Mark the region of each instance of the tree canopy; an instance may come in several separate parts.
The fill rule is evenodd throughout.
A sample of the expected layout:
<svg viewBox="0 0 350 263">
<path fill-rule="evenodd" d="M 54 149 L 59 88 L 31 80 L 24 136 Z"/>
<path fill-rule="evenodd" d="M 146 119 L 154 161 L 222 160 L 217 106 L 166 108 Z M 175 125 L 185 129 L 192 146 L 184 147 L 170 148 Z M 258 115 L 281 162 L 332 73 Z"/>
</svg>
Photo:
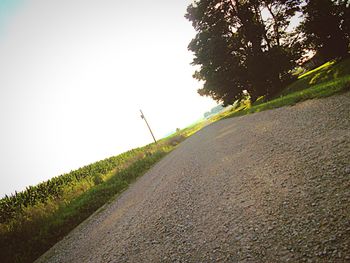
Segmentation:
<svg viewBox="0 0 350 263">
<path fill-rule="evenodd" d="M 303 7 L 304 19 L 301 24 L 300 29 L 304 33 L 305 37 L 304 43 L 306 47 L 316 50 L 325 61 L 336 57 L 341 57 L 347 54 L 348 50 L 349 38 L 350 6 L 347 0 L 334 1 L 326 0 L 307 0 L 307 4 Z"/>
<path fill-rule="evenodd" d="M 319 1 L 324 2 L 333 8 L 328 10 L 332 19 L 332 24 L 340 23 L 341 35 L 337 36 L 337 31 L 332 29 L 332 33 L 335 37 L 330 42 L 338 41 L 349 36 L 349 9 L 346 0 L 338 0 L 336 5 L 330 0 L 310 0 L 306 1 L 300 0 L 197 0 L 188 6 L 185 17 L 191 22 L 197 33 L 187 48 L 195 54 L 192 64 L 198 68 L 192 76 L 203 83 L 203 87 L 197 91 L 201 96 L 208 96 L 227 105 L 233 102 L 242 95 L 242 90 L 247 90 L 251 96 L 253 100 L 262 95 L 273 96 L 281 90 L 291 78 L 290 72 L 296 65 L 306 47 L 325 51 L 330 49 L 331 45 L 317 44 L 323 41 L 314 42 L 310 36 L 322 38 L 315 33 L 318 29 L 313 29 L 318 22 L 313 12 Z M 291 21 L 302 12 L 306 13 L 304 25 L 297 29 Z M 345 43 L 339 52 L 342 54 L 348 52 Z M 342 13 L 333 18 L 336 12 Z M 334 57 L 333 53 L 326 57 Z"/>
</svg>

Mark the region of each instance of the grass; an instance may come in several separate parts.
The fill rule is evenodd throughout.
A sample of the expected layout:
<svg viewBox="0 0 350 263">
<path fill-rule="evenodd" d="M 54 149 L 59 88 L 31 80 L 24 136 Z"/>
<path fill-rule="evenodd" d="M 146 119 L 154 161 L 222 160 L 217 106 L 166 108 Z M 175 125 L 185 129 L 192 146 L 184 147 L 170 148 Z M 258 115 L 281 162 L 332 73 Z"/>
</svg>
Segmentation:
<svg viewBox="0 0 350 263">
<path fill-rule="evenodd" d="M 224 118 L 235 117 L 262 111 L 281 107 L 289 105 L 293 105 L 299 102 L 311 99 L 327 97 L 341 92 L 350 90 L 350 76 L 338 80 L 334 80 L 319 84 L 311 87 L 307 89 L 302 90 L 291 93 L 258 105 L 253 105 L 252 107 L 246 108 L 241 111 L 232 112 Z"/>
<path fill-rule="evenodd" d="M 278 96 L 283 96 L 291 93 L 297 91 L 304 90 L 313 86 L 325 83 L 329 81 L 336 80 L 343 78 L 349 77 L 350 73 L 350 59 L 346 59 L 339 62 L 335 61 L 335 60 L 327 62 L 319 67 L 309 71 L 299 76 L 297 81 L 286 87 Z"/>
<path fill-rule="evenodd" d="M 184 137 L 177 135 L 168 140 L 147 146 L 145 152 L 136 158 L 132 159 L 122 167 L 118 167 L 112 172 L 106 174 L 102 174 L 92 180 L 83 180 L 78 184 L 73 186 L 69 185 L 64 189 L 65 193 L 63 197 L 58 200 L 53 199 L 45 203 L 39 203 L 33 206 L 26 208 L 24 212 L 18 215 L 8 223 L 0 225 L 0 234 L 1 262 L 32 262 L 98 209 L 113 199 L 124 190 L 138 177 L 142 175 L 177 145 Z"/>
<path fill-rule="evenodd" d="M 251 105 L 244 105 L 225 113 L 215 116 L 215 120 L 240 116 L 253 113 L 295 104 L 299 102 L 311 99 L 327 97 L 336 94 L 350 90 L 350 58 L 339 62 L 335 61 L 331 61 L 324 64 L 319 67 L 308 72 L 298 77 L 298 80 L 288 86 L 276 97 L 264 103 L 262 98 Z"/>
<path fill-rule="evenodd" d="M 32 262 L 73 229 L 105 204 L 112 201 L 138 177 L 142 175 L 186 138 L 192 135 L 207 125 L 220 119 L 240 116 L 293 104 L 309 99 L 326 97 L 331 95 L 350 90 L 350 58 L 340 62 L 332 61 L 325 64 L 298 77 L 298 80 L 287 87 L 274 99 L 266 102 L 263 96 L 253 104 L 248 101 L 242 101 L 230 110 L 220 113 L 210 118 L 196 123 L 159 141 L 158 143 L 147 146 L 136 156 L 132 156 L 125 162 L 117 166 L 113 171 L 102 174 L 97 174 L 91 179 L 82 180 L 74 185 L 68 185 L 64 188 L 62 197 L 58 199 L 52 199 L 45 203 L 41 203 L 25 208 L 24 212 L 18 215 L 11 221 L 0 225 L 0 236 L 1 262 Z"/>
</svg>

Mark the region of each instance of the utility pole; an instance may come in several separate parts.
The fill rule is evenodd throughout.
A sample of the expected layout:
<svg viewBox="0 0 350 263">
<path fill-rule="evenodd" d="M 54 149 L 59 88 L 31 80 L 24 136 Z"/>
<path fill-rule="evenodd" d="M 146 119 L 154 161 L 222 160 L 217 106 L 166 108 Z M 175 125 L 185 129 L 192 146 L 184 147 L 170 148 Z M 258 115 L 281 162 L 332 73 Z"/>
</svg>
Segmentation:
<svg viewBox="0 0 350 263">
<path fill-rule="evenodd" d="M 151 129 L 143 113 L 141 109 L 140 110 L 141 114 L 141 118 L 145 120 L 147 126 L 153 138 L 155 143 L 157 143 L 157 142 Z"/>
</svg>

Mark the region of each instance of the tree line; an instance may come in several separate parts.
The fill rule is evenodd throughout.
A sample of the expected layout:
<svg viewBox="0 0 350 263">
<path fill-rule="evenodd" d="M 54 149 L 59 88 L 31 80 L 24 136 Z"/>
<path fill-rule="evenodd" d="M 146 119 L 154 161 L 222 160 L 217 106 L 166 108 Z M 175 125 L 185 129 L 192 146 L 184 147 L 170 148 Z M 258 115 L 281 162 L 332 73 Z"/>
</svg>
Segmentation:
<svg viewBox="0 0 350 263">
<path fill-rule="evenodd" d="M 203 96 L 209 96 L 225 105 L 232 103 L 241 96 L 243 90 L 247 90 L 253 100 L 260 96 L 273 97 L 294 79 L 290 71 L 302 62 L 306 53 L 314 52 L 321 62 L 336 58 L 342 58 L 348 55 L 350 38 L 350 4 L 348 0 L 197 0 L 188 6 L 185 17 L 189 20 L 196 31 L 196 35 L 188 45 L 188 49 L 193 52 L 194 58 L 192 64 L 198 68 L 192 76 L 205 84 L 197 92 Z"/>
</svg>

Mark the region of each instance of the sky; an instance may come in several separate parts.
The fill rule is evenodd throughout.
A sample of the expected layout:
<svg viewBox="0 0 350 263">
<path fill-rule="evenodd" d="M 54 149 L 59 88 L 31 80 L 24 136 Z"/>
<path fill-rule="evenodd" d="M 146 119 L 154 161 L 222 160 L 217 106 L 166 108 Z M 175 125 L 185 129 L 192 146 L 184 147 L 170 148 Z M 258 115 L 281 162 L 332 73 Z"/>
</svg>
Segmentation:
<svg viewBox="0 0 350 263">
<path fill-rule="evenodd" d="M 137 0 L 120 1 L 116 0 L 0 0 L 0 178 L 0 197 L 17 191 L 88 164 L 152 142 L 152 138 L 144 122 L 140 117 L 139 109 L 142 109 L 157 139 L 178 128 L 183 128 L 195 121 L 217 104 L 212 100 L 198 95 L 197 90 L 202 85 L 192 78 L 194 69 L 190 64 L 193 55 L 186 48 L 195 33 L 191 25 L 184 17 L 189 0 L 155 0 L 151 1 Z"/>
</svg>

